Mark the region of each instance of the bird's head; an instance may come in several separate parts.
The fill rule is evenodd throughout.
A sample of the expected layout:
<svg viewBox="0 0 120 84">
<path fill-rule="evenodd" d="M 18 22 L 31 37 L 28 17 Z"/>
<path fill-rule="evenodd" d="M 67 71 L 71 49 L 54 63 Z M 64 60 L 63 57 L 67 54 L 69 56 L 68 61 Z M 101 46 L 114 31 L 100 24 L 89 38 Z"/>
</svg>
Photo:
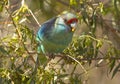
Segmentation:
<svg viewBox="0 0 120 84">
<path fill-rule="evenodd" d="M 70 12 L 65 11 L 65 13 L 64 11 L 61 15 L 66 25 L 67 25 L 72 29 L 70 29 L 73 33 L 76 29 L 76 28 L 78 20 L 76 15 Z"/>
</svg>

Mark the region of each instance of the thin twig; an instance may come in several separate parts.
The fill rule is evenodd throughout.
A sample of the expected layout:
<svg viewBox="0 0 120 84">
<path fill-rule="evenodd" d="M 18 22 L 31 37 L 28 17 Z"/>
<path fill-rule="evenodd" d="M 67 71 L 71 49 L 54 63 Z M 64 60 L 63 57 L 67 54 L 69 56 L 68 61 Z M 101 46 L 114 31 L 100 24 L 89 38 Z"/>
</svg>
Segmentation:
<svg viewBox="0 0 120 84">
<path fill-rule="evenodd" d="M 72 59 L 79 64 L 86 74 L 87 74 L 87 71 L 82 65 L 79 61 L 72 57 L 68 55 L 66 56 Z"/>
<path fill-rule="evenodd" d="M 40 24 L 33 13 L 29 8 L 28 10 L 34 19 L 38 25 L 40 28 L 41 26 Z"/>
<path fill-rule="evenodd" d="M 89 61 L 102 60 L 107 60 L 107 59 L 111 60 L 115 59 L 116 60 L 120 60 L 120 57 L 104 57 L 92 58 L 83 58 L 79 59 L 81 58 L 76 58 L 74 57 L 61 54 L 56 54 L 55 57 L 62 57 L 64 59 L 66 57 L 70 57 L 71 59 L 71 57 L 78 61 Z"/>
</svg>

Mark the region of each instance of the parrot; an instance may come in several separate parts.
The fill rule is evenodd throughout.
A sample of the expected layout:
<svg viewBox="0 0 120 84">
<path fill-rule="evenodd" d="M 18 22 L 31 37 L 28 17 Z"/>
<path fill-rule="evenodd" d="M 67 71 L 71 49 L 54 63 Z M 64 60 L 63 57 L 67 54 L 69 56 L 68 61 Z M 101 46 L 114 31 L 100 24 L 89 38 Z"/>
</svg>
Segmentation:
<svg viewBox="0 0 120 84">
<path fill-rule="evenodd" d="M 78 20 L 77 16 L 73 13 L 69 12 L 65 12 L 61 13 L 61 14 L 50 19 L 42 24 L 37 33 L 36 38 L 36 39 L 38 43 L 38 52 L 40 53 L 47 54 L 62 53 L 65 48 L 71 43 L 73 35 L 75 31 L 77 26 Z"/>
</svg>

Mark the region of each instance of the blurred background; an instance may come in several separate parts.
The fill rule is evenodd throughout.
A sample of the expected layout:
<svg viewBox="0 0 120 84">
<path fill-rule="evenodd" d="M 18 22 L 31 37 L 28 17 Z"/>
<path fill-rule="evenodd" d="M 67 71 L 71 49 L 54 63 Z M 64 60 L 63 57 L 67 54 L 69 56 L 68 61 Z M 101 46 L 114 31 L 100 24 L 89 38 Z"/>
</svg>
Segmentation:
<svg viewBox="0 0 120 84">
<path fill-rule="evenodd" d="M 85 17 L 83 13 L 80 11 L 84 10 L 80 7 L 84 6 L 86 13 L 90 14 L 93 10 L 96 7 L 101 4 L 102 5 L 98 7 L 104 6 L 104 8 L 98 11 L 98 9 L 95 13 L 99 15 L 95 21 L 94 23 L 97 24 L 94 34 L 97 39 L 101 39 L 104 38 L 110 41 L 115 48 L 119 50 L 120 48 L 120 6 L 120 1 L 118 0 L 85 0 L 87 1 L 81 0 L 25 0 L 25 3 L 32 12 L 40 24 L 44 23 L 44 22 L 53 17 L 60 14 L 62 12 L 68 10 L 76 13 L 77 15 L 78 13 L 79 19 L 78 28 L 74 35 L 74 37 L 80 36 L 81 35 L 85 33 L 89 33 L 90 32 L 89 25 L 87 25 L 87 22 L 85 23 L 84 21 L 88 21 L 85 19 L 90 18 L 87 16 Z M 113 73 L 109 73 L 109 69 L 110 67 L 106 65 L 109 65 L 109 62 L 106 63 L 106 62 L 98 60 L 93 60 L 91 65 L 87 64 L 84 65 L 84 66 L 88 71 L 88 76 L 84 75 L 80 77 L 83 80 L 82 84 L 119 84 L 120 74 L 118 70 L 118 72 L 114 77 L 112 80 L 111 77 Z M 11 16 L 6 13 L 7 12 L 4 8 L 0 14 L 0 37 L 1 39 L 7 36 L 10 38 L 13 37 L 15 37 L 15 28 L 13 28 L 14 23 L 11 20 Z M 21 23 L 25 24 L 29 27 L 28 28 L 34 31 L 34 33 L 35 35 L 39 28 L 39 26 L 33 17 L 30 13 L 27 13 L 23 16 L 28 18 L 27 19 L 25 18 L 21 20 Z M 21 2 L 24 0 L 9 0 L 9 3 L 8 7 L 9 9 L 9 13 L 15 14 L 15 11 L 21 7 Z M 100 49 L 103 55 L 104 53 L 105 55 L 108 51 L 109 45 L 107 42 L 104 42 L 104 43 Z M 63 66 L 65 67 L 67 72 L 65 73 L 71 73 L 73 69 L 74 68 L 72 64 L 71 65 L 67 65 Z M 80 65 L 77 65 L 74 73 L 78 74 L 82 74 L 80 73 L 83 72 L 83 69 L 81 69 Z M 68 83 L 66 78 L 65 78 L 66 84 L 76 84 L 74 83 Z M 9 61 L 7 59 L 7 63 L 8 63 L 6 66 L 8 67 L 9 65 Z M 117 66 L 118 63 L 119 65 L 119 60 L 117 60 L 117 64 L 113 66 Z M 120 53 L 118 53 L 117 57 L 120 57 Z M 56 58 L 56 59 L 52 61 L 54 62 L 59 59 Z M 76 4 L 78 3 L 83 3 L 82 5 Z M 101 57 L 101 54 L 100 54 L 98 54 L 98 57 Z M 100 63 L 97 67 L 98 62 L 101 62 Z M 93 9 L 90 8 L 94 5 Z M 59 67 L 58 65 L 55 67 Z M 1 8 L 3 7 L 1 6 L 0 6 Z M 102 19 L 100 17 L 101 15 Z M 88 19 L 89 22 L 90 19 Z M 0 59 L 0 60 L 4 60 L 2 59 Z M 110 60 L 105 60 L 108 61 L 109 61 Z M 98 12 L 101 11 L 103 12 Z M 102 26 L 100 25 L 103 24 Z M 78 84 L 80 83 L 75 83 Z"/>
</svg>

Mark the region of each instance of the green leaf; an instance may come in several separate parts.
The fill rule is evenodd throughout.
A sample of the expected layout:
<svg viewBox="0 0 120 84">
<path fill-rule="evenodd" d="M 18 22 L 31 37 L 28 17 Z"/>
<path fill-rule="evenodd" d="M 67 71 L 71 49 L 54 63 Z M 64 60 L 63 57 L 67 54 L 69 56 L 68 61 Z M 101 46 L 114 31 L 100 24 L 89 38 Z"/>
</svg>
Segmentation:
<svg viewBox="0 0 120 84">
<path fill-rule="evenodd" d="M 76 5 L 77 4 L 76 0 L 70 0 L 70 5 Z"/>
<path fill-rule="evenodd" d="M 1 13 L 3 9 L 3 5 L 0 5 L 0 11 Z"/>
<path fill-rule="evenodd" d="M 115 61 L 116 62 L 114 58 L 113 60 L 109 60 L 111 61 L 109 67 L 110 65 L 110 69 L 109 73 L 112 71 L 115 65 Z"/>
<path fill-rule="evenodd" d="M 48 59 L 47 59 L 45 55 L 40 55 L 39 58 L 40 64 L 43 65 L 46 63 Z"/>
<path fill-rule="evenodd" d="M 119 70 L 120 66 L 120 62 L 116 67 L 113 72 L 112 77 L 113 78 Z"/>
<path fill-rule="evenodd" d="M 97 40 L 97 44 L 96 47 L 98 48 L 102 47 L 103 43 L 101 40 Z"/>
<path fill-rule="evenodd" d="M 2 52 L 4 54 L 8 54 L 8 53 L 1 45 L 0 48 L 0 52 Z"/>
<path fill-rule="evenodd" d="M 59 76 L 58 74 L 58 79 L 64 78 L 68 76 L 70 74 L 60 74 Z"/>
<path fill-rule="evenodd" d="M 99 4 L 101 14 L 102 13 L 104 12 L 103 7 L 104 9 L 104 5 L 101 1 Z"/>
</svg>

